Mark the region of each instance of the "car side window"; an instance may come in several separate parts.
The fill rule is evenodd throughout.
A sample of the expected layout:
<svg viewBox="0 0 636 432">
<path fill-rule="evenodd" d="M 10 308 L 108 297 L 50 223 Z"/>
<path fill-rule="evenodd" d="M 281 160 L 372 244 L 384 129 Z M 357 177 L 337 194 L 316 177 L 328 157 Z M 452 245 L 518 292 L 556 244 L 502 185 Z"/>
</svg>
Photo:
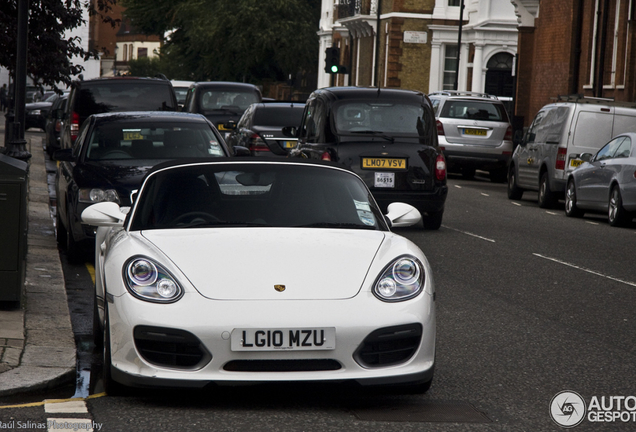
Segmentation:
<svg viewBox="0 0 636 432">
<path fill-rule="evenodd" d="M 255 110 L 254 106 L 250 106 L 245 112 L 239 121 L 237 125 L 237 129 L 248 128 L 252 118 Z"/>
<path fill-rule="evenodd" d="M 622 142 L 617 149 L 614 155 L 615 158 L 626 158 L 630 157 L 632 145 L 631 144 L 631 140 L 629 137 L 625 137 Z"/>
<path fill-rule="evenodd" d="M 526 137 L 525 142 L 528 143 L 534 143 L 535 141 L 536 132 L 542 121 L 545 116 L 546 112 L 544 111 L 540 111 L 535 117 L 531 125 L 526 134 Z"/>
<path fill-rule="evenodd" d="M 305 137 L 307 142 L 324 142 L 324 129 L 326 120 L 325 111 L 323 104 L 317 100 L 313 100 L 308 102 L 304 119 L 300 135 L 301 137 Z"/>
<path fill-rule="evenodd" d="M 618 137 L 607 144 L 603 147 L 599 151 L 596 155 L 594 161 L 601 161 L 613 158 L 617 152 L 617 151 L 625 139 L 625 137 Z"/>
<path fill-rule="evenodd" d="M 73 156 L 78 157 L 80 153 L 82 144 L 85 140 L 89 127 L 88 126 L 90 122 L 89 121 L 85 121 L 80 129 L 78 133 L 78 136 L 76 140 L 73 144 L 72 151 Z"/>
</svg>

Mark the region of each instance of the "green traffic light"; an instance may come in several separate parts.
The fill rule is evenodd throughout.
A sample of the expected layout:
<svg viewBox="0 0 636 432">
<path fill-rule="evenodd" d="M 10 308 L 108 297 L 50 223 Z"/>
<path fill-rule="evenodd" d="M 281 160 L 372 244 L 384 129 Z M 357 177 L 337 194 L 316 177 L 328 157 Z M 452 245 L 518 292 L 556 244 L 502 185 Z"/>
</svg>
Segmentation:
<svg viewBox="0 0 636 432">
<path fill-rule="evenodd" d="M 338 73 L 339 67 L 338 65 L 332 65 L 331 68 L 331 72 L 334 73 Z"/>
</svg>

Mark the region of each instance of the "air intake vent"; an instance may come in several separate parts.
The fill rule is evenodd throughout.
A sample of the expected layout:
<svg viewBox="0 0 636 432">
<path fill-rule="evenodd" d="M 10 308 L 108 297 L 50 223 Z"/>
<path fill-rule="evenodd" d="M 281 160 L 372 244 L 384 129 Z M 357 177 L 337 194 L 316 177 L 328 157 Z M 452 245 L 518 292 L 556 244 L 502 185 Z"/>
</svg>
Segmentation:
<svg viewBox="0 0 636 432">
<path fill-rule="evenodd" d="M 363 366 L 368 368 L 390 366 L 406 362 L 413 356 L 420 344 L 422 332 L 422 327 L 419 323 L 399 326 L 389 327 L 377 330 L 368 335 L 358 349 L 354 354 L 354 359 Z"/>
<path fill-rule="evenodd" d="M 157 327 L 143 326 L 137 326 L 134 330 L 134 339 L 137 350 L 143 359 L 154 365 L 173 368 L 193 370 L 201 368 L 211 360 L 212 356 L 204 347 L 200 340 L 192 334 L 183 330 Z"/>
<path fill-rule="evenodd" d="M 319 371 L 331 371 L 341 369 L 340 363 L 335 360 L 329 359 L 302 359 L 300 360 L 236 360 L 228 362 L 224 367 L 224 370 L 236 372 L 284 372 Z"/>
</svg>

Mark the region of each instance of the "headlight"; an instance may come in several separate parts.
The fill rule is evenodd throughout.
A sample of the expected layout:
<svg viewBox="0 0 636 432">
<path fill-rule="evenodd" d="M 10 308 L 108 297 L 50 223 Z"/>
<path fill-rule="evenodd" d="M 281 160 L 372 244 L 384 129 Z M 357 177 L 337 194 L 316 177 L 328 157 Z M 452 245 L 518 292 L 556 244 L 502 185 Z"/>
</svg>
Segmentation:
<svg viewBox="0 0 636 432">
<path fill-rule="evenodd" d="M 37 109 L 39 110 L 33 110 L 28 113 L 30 115 L 39 116 L 41 114 L 41 110 Z"/>
<path fill-rule="evenodd" d="M 83 188 L 79 190 L 79 201 L 86 203 L 96 203 L 106 201 L 120 203 L 119 197 L 116 191 L 112 189 L 87 188 Z"/>
<path fill-rule="evenodd" d="M 423 266 L 419 260 L 414 257 L 408 256 L 403 256 L 398 258 L 385 268 L 380 276 L 376 281 L 373 291 L 378 298 L 384 301 L 400 301 L 409 299 L 418 295 L 423 290 L 425 279 L 425 274 Z"/>
<path fill-rule="evenodd" d="M 132 295 L 143 300 L 162 303 L 168 303 L 177 301 L 183 295 L 183 290 L 172 276 L 163 268 L 149 259 L 144 257 L 134 257 L 127 261 L 123 270 L 123 275 L 128 289 Z"/>
</svg>

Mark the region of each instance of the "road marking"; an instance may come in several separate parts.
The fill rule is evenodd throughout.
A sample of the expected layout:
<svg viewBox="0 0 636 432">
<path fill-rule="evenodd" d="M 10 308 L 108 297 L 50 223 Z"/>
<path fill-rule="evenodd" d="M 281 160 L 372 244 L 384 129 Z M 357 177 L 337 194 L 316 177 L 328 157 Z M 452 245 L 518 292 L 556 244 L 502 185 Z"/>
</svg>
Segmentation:
<svg viewBox="0 0 636 432">
<path fill-rule="evenodd" d="M 458 232 L 471 236 L 490 242 L 495 243 L 495 240 L 487 238 L 468 232 L 452 228 L 445 225 L 441 225 L 445 228 Z"/>
<path fill-rule="evenodd" d="M 532 254 L 536 256 L 548 260 L 564 265 L 580 270 L 611 280 L 622 283 L 628 285 L 636 287 L 636 283 L 622 280 L 611 276 L 605 275 L 596 271 L 588 269 L 569 263 L 553 258 L 545 256 L 535 253 Z"/>
<path fill-rule="evenodd" d="M 599 223 L 588 221 L 585 222 L 592 225 L 599 225 Z"/>
<path fill-rule="evenodd" d="M 86 263 L 85 265 L 91 277 L 93 284 L 95 284 L 95 270 L 93 265 L 89 263 Z"/>
<path fill-rule="evenodd" d="M 522 204 L 516 202 L 512 202 L 512 204 L 518 206 L 522 206 Z"/>
<path fill-rule="evenodd" d="M 557 215 L 557 213 L 548 211 L 545 212 L 548 214 L 553 215 Z"/>
<path fill-rule="evenodd" d="M 50 403 L 45 400 L 44 408 L 46 413 L 88 413 L 88 411 L 84 400 L 77 400 L 61 402 L 56 402 Z"/>
<path fill-rule="evenodd" d="M 483 196 L 489 197 L 490 195 L 485 193 L 481 193 L 482 197 Z"/>
<path fill-rule="evenodd" d="M 98 398 L 106 396 L 105 392 L 95 394 L 91 395 L 85 398 L 80 398 L 58 399 L 51 399 L 39 402 L 21 404 L 0 406 L 0 409 L 23 408 L 42 406 L 47 403 L 51 404 L 52 403 L 61 403 L 78 400 L 86 400 Z"/>
<path fill-rule="evenodd" d="M 460 185 L 456 185 L 453 187 L 461 189 L 462 187 Z"/>
</svg>

